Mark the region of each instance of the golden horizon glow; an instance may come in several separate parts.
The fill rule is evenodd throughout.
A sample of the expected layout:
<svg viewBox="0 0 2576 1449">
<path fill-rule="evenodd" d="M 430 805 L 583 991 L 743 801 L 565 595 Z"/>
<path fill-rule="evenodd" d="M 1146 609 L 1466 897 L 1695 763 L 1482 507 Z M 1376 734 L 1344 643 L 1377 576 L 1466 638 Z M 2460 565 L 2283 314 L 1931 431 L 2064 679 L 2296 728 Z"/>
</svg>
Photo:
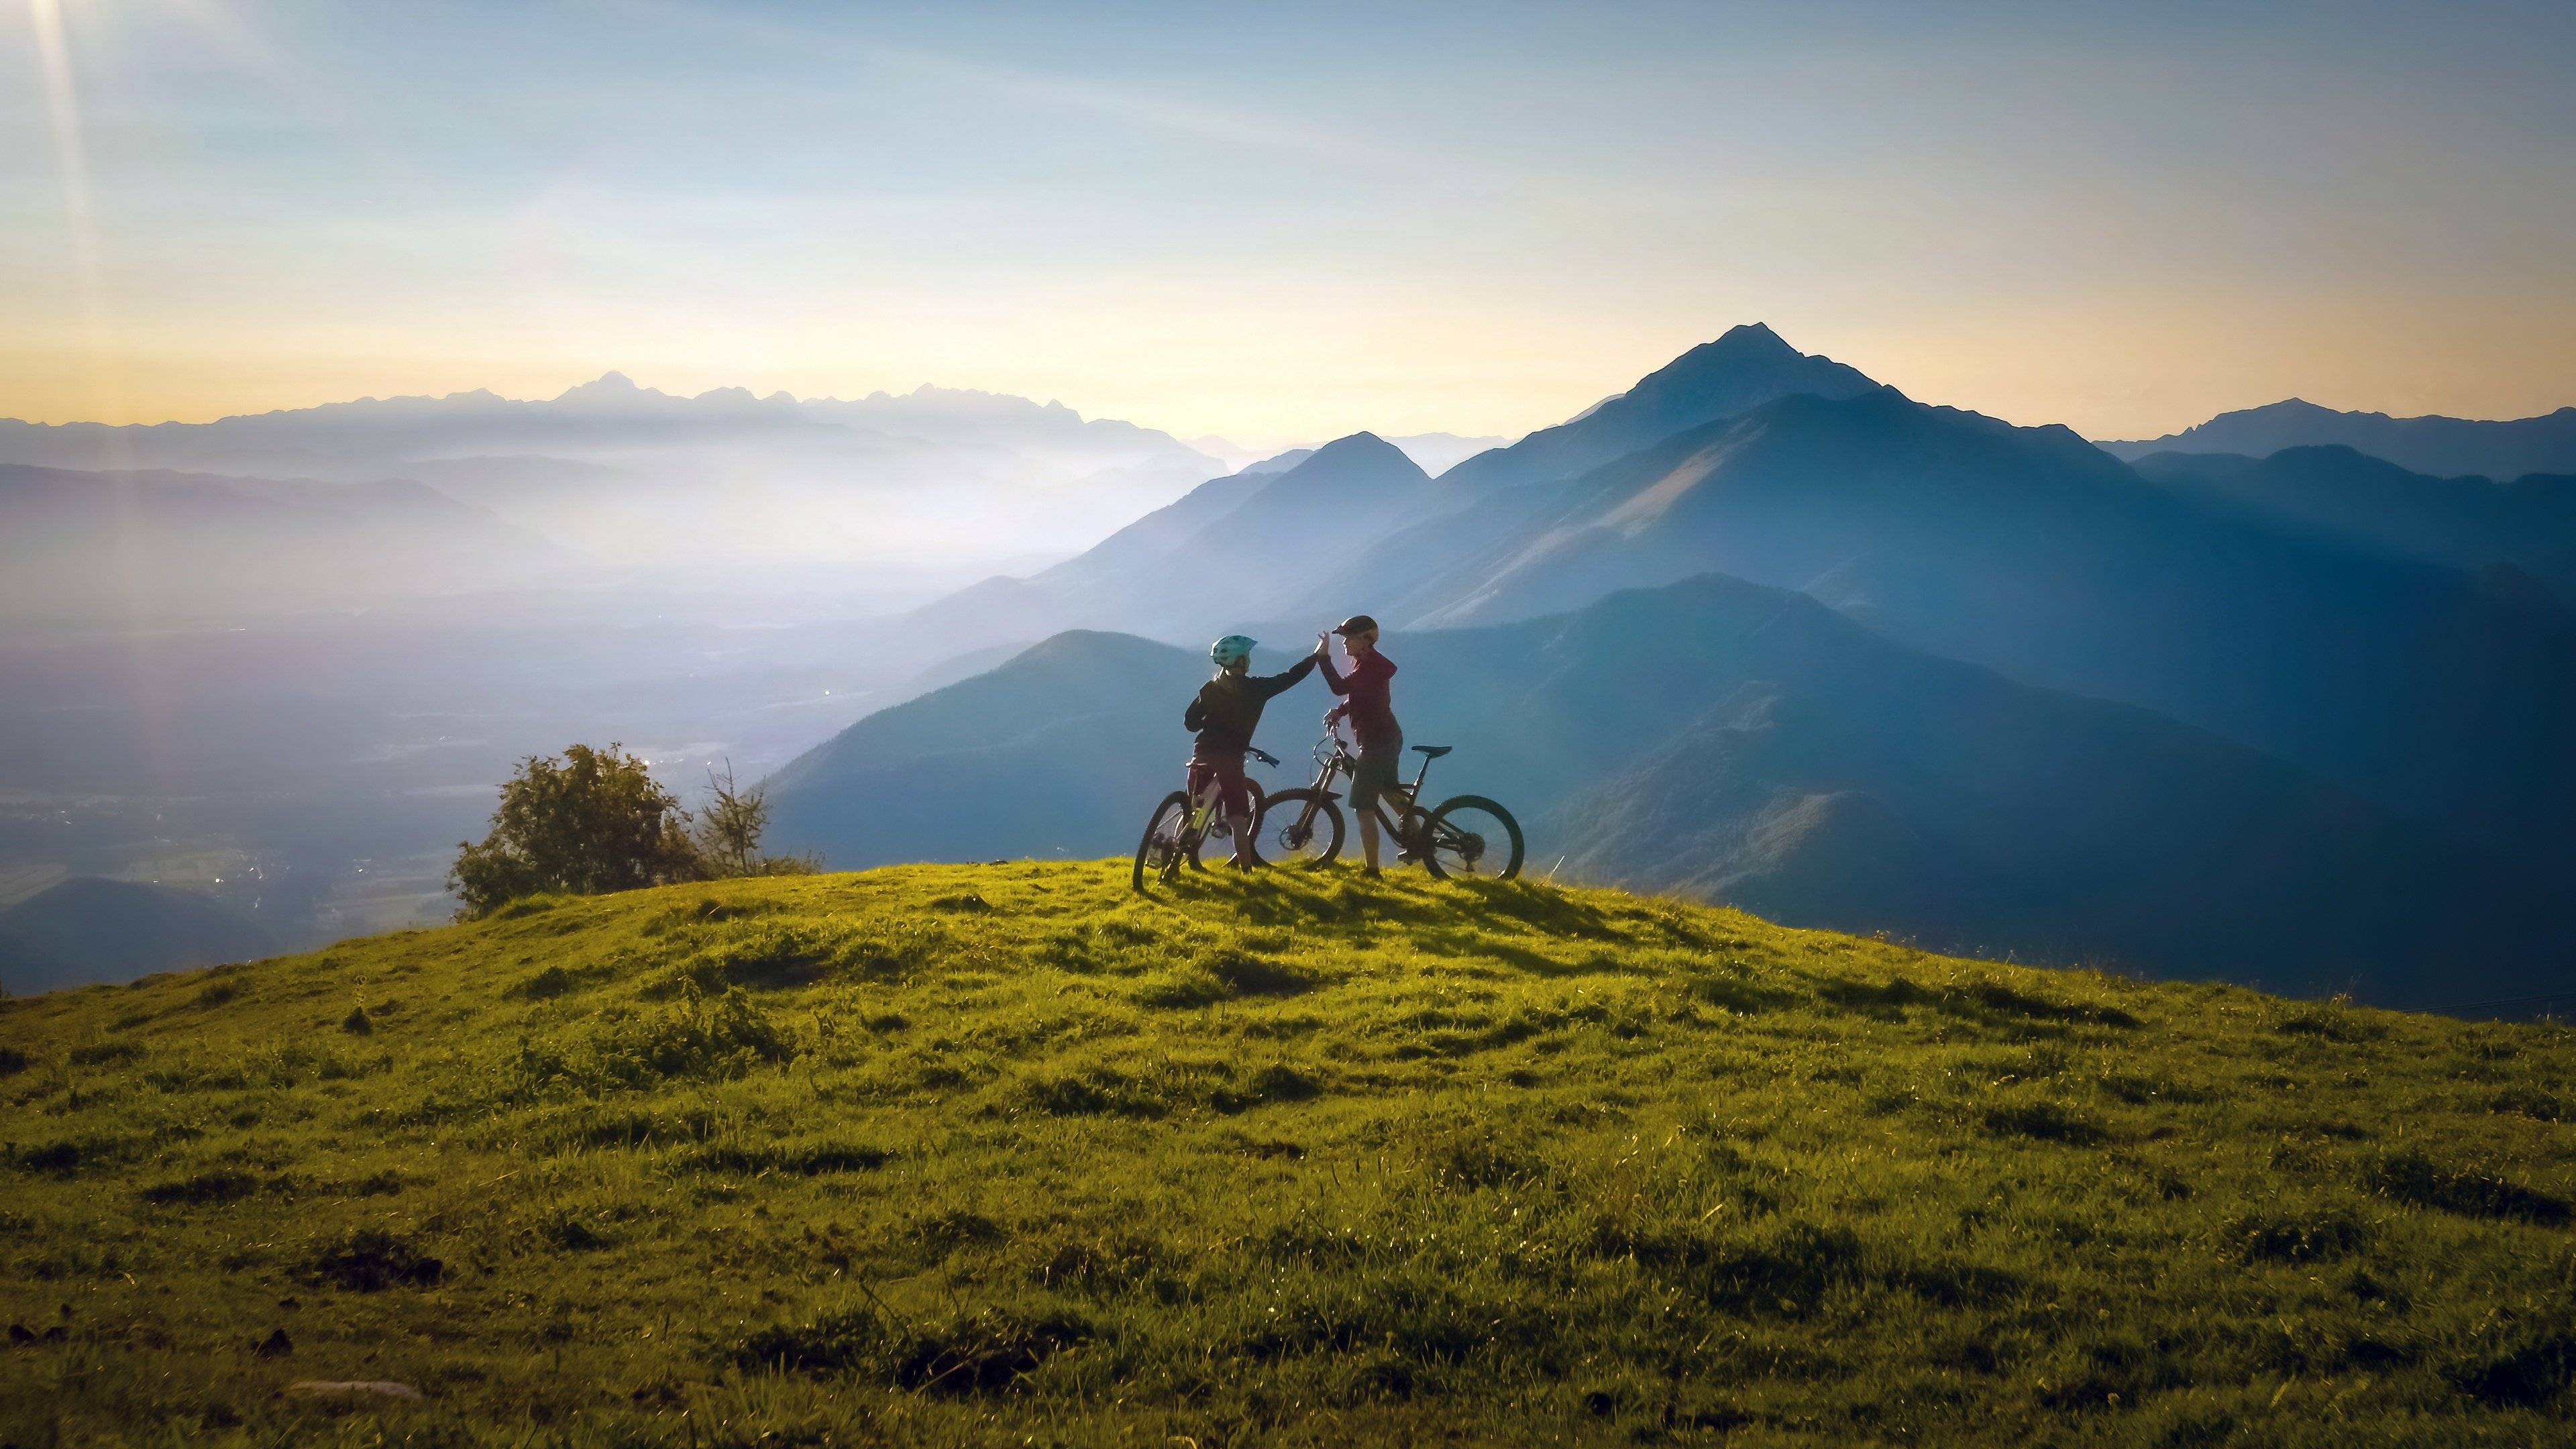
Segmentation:
<svg viewBox="0 0 2576 1449">
<path fill-rule="evenodd" d="M 49 129 L 58 185 L 0 175 L 0 414 L 37 422 L 182 423 L 373 397 L 476 391 L 542 399 L 612 369 L 674 394 L 726 387 L 845 397 L 931 384 L 1058 400 L 1084 414 L 1254 446 L 1355 432 L 1517 434 L 1559 421 L 1735 324 L 1756 321 L 1924 400 L 2105 438 L 2149 437 L 2287 397 L 2391 415 L 2533 416 L 2576 402 L 2576 115 L 2547 16 L 2415 18 L 2386 33 L 2306 15 L 2237 13 L 2188 35 L 2144 17 L 1874 7 L 1861 27 L 1727 8 L 1715 34 L 1649 13 L 1571 17 L 1540 9 L 1339 18 L 1354 43 L 1330 49 L 1193 21 L 1135 31 L 1036 6 L 987 27 L 920 15 L 866 25 L 666 4 L 623 26 L 568 12 L 267 8 L 246 0 L 31 1 L 26 37 L 0 26 L 0 70 L 42 80 L 0 103 L 0 143 Z"/>
</svg>

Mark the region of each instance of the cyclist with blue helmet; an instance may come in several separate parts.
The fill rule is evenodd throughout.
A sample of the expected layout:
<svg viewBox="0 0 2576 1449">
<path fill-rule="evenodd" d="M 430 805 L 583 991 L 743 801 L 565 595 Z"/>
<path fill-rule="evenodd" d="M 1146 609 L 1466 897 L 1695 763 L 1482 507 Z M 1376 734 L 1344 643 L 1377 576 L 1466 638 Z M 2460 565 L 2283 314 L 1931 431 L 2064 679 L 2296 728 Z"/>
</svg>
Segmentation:
<svg viewBox="0 0 2576 1449">
<path fill-rule="evenodd" d="M 1221 812 L 1231 828 L 1232 865 L 1246 869 L 1257 863 L 1249 853 L 1253 824 L 1249 785 L 1243 762 L 1267 701 L 1293 686 L 1316 667 L 1322 646 L 1287 670 L 1265 678 L 1249 675 L 1249 660 L 1256 641 L 1236 633 L 1217 640 L 1209 651 L 1217 673 L 1202 686 L 1185 711 L 1184 726 L 1197 736 L 1190 762 L 1187 789 L 1195 800 L 1213 783 L 1219 788 Z"/>
</svg>

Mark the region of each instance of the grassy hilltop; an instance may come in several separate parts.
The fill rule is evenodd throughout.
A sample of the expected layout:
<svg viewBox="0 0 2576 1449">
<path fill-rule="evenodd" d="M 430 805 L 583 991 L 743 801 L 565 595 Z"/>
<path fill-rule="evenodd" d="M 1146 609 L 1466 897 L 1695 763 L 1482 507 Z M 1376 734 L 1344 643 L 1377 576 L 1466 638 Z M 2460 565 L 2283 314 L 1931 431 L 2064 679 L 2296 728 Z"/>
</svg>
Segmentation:
<svg viewBox="0 0 2576 1449">
<path fill-rule="evenodd" d="M 2574 1440 L 2576 1039 L 2560 1028 L 2475 1024 L 1944 958 L 1616 892 L 1269 874 L 1129 898 L 1123 864 L 905 868 L 525 903 L 486 923 L 351 942 L 317 954 L 0 1005 L 0 1442 L 1039 1443 L 2418 1444 L 2526 1445 Z M 394 1380 L 421 1401 L 291 1396 L 298 1380 Z"/>
</svg>

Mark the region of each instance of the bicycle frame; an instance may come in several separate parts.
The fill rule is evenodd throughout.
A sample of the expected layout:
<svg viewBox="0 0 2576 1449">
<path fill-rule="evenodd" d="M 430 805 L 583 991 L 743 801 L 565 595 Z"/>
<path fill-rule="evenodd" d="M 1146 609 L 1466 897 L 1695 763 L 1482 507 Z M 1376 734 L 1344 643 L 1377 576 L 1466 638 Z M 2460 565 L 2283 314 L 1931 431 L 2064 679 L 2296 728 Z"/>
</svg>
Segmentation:
<svg viewBox="0 0 2576 1449">
<path fill-rule="evenodd" d="M 1355 776 L 1357 761 L 1336 724 L 1327 736 L 1332 746 L 1331 755 L 1325 756 L 1319 743 L 1320 768 L 1312 789 L 1320 795 L 1334 796 L 1331 785 L 1336 774 Z M 1371 805 L 1382 829 L 1403 849 L 1412 850 L 1413 842 L 1403 823 L 1403 817 L 1389 818 L 1382 797 Z M 1405 794 L 1405 817 L 1421 813 L 1419 803 L 1431 760 L 1426 755 L 1413 783 L 1397 785 Z M 1316 806 L 1310 803 L 1299 819 L 1300 828 L 1310 827 Z"/>
<path fill-rule="evenodd" d="M 1184 820 L 1182 841 L 1192 844 L 1205 839 L 1218 818 L 1218 807 L 1222 793 L 1222 783 L 1212 779 L 1206 787 L 1191 797 L 1191 810 Z M 1280 763 L 1277 758 L 1257 748 L 1247 749 L 1247 755 L 1267 766 L 1275 767 Z M 1261 794 L 1259 786 L 1255 782 L 1251 787 L 1256 818 Z"/>
</svg>

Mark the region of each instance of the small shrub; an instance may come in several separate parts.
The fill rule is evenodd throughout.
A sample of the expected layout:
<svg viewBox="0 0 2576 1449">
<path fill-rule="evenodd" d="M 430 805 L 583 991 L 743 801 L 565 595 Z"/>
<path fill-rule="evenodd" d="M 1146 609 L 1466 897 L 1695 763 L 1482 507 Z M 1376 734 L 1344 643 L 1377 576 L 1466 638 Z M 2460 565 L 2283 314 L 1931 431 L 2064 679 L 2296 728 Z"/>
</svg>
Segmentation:
<svg viewBox="0 0 2576 1449">
<path fill-rule="evenodd" d="M 728 759 L 721 774 L 709 770 L 707 799 L 697 813 L 697 823 L 689 838 L 705 874 L 717 877 L 767 876 L 809 874 L 820 868 L 820 856 L 784 856 L 765 853 L 760 844 L 772 811 L 764 785 L 738 786 Z"/>
<path fill-rule="evenodd" d="M 530 756 L 504 785 L 485 840 L 461 845 L 447 880 L 467 918 L 487 916 L 520 899 L 541 893 L 596 894 L 699 878 L 706 871 L 675 797 L 653 780 L 647 763 L 612 744 L 602 751 L 576 743 L 560 759 Z"/>
<path fill-rule="evenodd" d="M 343 1031 L 353 1035 L 371 1035 L 374 1030 L 374 1023 L 362 1004 L 353 1008 L 340 1024 Z"/>
<path fill-rule="evenodd" d="M 23 1071 L 29 1066 L 29 1060 L 24 1054 L 13 1048 L 0 1047 L 0 1077 L 11 1076 Z"/>
</svg>

